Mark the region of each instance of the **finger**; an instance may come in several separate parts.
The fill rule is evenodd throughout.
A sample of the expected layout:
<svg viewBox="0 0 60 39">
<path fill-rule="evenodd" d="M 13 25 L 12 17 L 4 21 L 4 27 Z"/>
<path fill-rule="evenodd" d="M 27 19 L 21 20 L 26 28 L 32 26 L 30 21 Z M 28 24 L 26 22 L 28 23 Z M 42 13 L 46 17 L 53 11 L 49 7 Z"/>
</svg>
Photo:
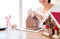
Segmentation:
<svg viewBox="0 0 60 39">
<path fill-rule="evenodd" d="M 32 12 L 34 11 L 30 8 L 29 10 Z"/>
<path fill-rule="evenodd" d="M 31 10 L 29 9 L 27 13 L 28 15 L 31 14 Z"/>
<path fill-rule="evenodd" d="M 32 15 L 33 14 L 33 10 L 30 8 L 28 11 L 28 15 Z"/>
</svg>

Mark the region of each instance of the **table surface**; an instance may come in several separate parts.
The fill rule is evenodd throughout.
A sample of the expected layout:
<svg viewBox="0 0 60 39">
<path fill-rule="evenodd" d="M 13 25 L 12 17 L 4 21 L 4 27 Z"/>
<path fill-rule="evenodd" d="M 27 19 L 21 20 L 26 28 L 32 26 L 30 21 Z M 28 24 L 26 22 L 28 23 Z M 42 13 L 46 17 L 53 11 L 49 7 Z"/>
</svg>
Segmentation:
<svg viewBox="0 0 60 39">
<path fill-rule="evenodd" d="M 35 33 L 37 32 L 29 32 L 28 31 L 27 36 L 28 34 L 27 39 L 34 39 L 32 38 L 37 39 L 54 39 L 51 37 L 47 36 L 42 33 L 45 31 L 41 31 L 39 32 Z"/>
</svg>

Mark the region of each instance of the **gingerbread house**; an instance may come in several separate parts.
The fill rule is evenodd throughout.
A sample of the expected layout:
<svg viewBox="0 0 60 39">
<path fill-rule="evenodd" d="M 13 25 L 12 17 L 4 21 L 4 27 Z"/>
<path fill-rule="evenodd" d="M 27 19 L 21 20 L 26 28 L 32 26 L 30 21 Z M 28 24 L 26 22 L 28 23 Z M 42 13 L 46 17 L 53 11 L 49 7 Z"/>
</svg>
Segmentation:
<svg viewBox="0 0 60 39">
<path fill-rule="evenodd" d="M 45 29 L 46 27 L 44 34 L 51 37 L 58 38 L 59 38 L 59 34 L 60 24 L 60 12 L 51 12 L 48 18 L 45 22 L 45 26 L 46 24 Z"/>
</svg>

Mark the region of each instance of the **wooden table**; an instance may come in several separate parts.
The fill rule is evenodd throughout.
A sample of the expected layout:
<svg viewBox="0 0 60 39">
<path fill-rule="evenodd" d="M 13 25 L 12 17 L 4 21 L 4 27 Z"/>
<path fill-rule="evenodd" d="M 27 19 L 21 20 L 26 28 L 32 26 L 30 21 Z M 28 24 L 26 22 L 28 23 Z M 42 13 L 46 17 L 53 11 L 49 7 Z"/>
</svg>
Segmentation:
<svg viewBox="0 0 60 39">
<path fill-rule="evenodd" d="M 27 39 L 52 39 L 54 38 L 43 35 L 43 31 L 39 31 L 41 32 L 27 32 Z"/>
</svg>

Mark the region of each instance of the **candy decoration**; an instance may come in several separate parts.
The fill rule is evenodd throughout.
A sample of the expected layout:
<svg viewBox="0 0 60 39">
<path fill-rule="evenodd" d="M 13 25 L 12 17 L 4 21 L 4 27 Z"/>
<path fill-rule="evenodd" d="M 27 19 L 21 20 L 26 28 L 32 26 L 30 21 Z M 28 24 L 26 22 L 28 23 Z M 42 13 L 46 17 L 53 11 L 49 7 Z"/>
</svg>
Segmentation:
<svg viewBox="0 0 60 39">
<path fill-rule="evenodd" d="M 58 30 L 58 27 L 56 26 L 54 26 L 54 30 Z"/>
<path fill-rule="evenodd" d="M 47 25 L 44 27 L 47 29 L 50 27 Z"/>
<path fill-rule="evenodd" d="M 54 38 L 58 39 L 59 37 L 59 36 L 58 32 L 59 34 L 58 30 L 59 30 L 57 26 L 54 26 L 55 34 L 54 36 L 53 34 L 53 38 Z"/>
</svg>

